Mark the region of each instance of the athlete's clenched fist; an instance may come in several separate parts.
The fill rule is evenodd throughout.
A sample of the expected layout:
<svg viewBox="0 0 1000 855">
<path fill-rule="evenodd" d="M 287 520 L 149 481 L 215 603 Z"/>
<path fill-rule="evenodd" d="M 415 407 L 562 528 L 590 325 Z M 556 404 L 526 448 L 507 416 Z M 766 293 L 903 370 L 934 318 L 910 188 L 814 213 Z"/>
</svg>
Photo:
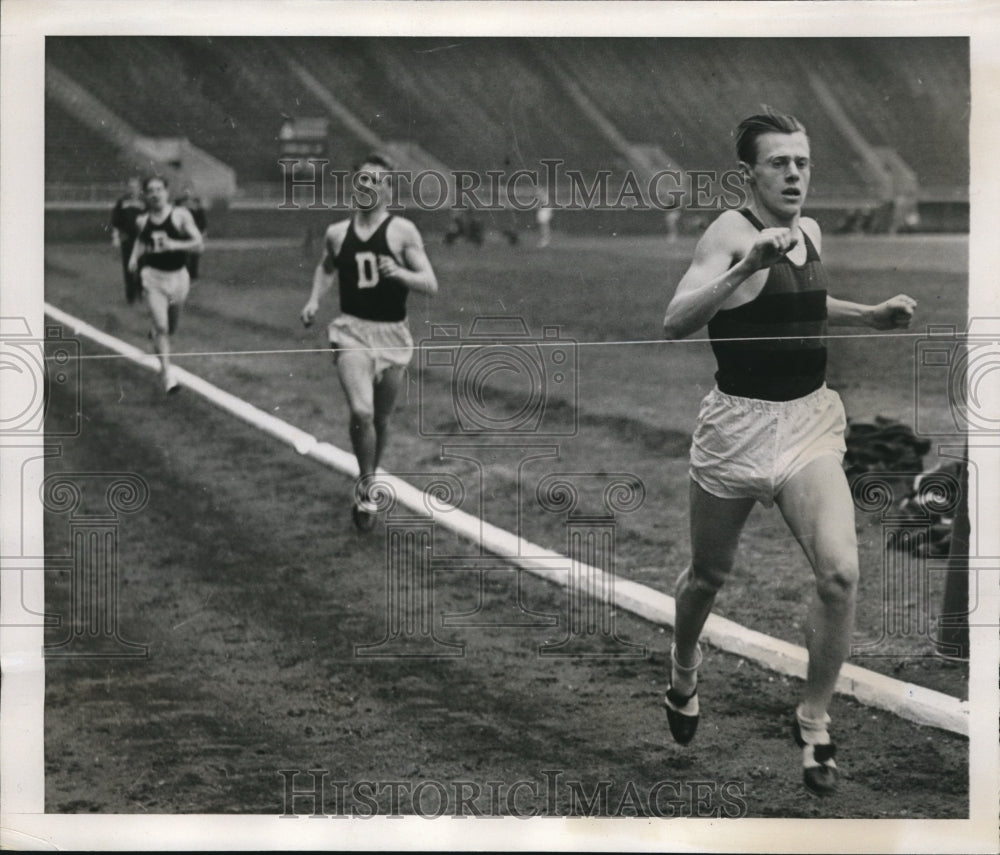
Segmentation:
<svg viewBox="0 0 1000 855">
<path fill-rule="evenodd" d="M 781 260 L 787 253 L 797 245 L 798 237 L 791 229 L 783 228 L 769 228 L 761 231 L 745 256 L 745 260 L 750 267 L 755 270 L 769 267 Z"/>
</svg>

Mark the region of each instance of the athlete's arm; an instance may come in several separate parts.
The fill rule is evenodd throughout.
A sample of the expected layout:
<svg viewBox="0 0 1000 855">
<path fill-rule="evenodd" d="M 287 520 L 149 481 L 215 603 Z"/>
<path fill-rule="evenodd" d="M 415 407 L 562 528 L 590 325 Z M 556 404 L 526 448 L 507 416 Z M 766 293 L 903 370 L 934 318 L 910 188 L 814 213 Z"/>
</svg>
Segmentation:
<svg viewBox="0 0 1000 855">
<path fill-rule="evenodd" d="M 424 249 L 423 242 L 417 228 L 412 222 L 397 217 L 389 226 L 397 226 L 397 232 L 391 237 L 398 237 L 400 246 L 398 254 L 402 259 L 403 265 L 398 264 L 392 256 L 380 255 L 378 261 L 380 277 L 391 278 L 413 291 L 430 295 L 437 294 L 438 285 L 435 273 Z M 395 243 L 390 238 L 390 247 Z"/>
<path fill-rule="evenodd" d="M 304 326 L 310 327 L 318 310 L 320 299 L 333 287 L 337 274 L 335 269 L 328 273 L 322 262 L 315 267 L 310 297 L 300 313 L 300 318 Z"/>
<path fill-rule="evenodd" d="M 325 294 L 330 291 L 336 281 L 337 275 L 335 263 L 344 236 L 337 225 L 329 226 L 324 238 L 324 255 L 314 271 L 311 291 L 309 299 L 300 313 L 300 318 L 304 326 L 309 327 L 312 323 L 318 310 L 320 301 Z"/>
<path fill-rule="evenodd" d="M 174 219 L 174 223 L 182 233 L 186 235 L 186 239 L 165 238 L 163 243 L 165 250 L 195 253 L 201 253 L 204 248 L 203 239 L 190 211 L 182 207 L 174 207 L 169 216 Z"/>
<path fill-rule="evenodd" d="M 741 249 L 742 240 L 738 224 L 742 217 L 734 212 L 732 216 L 724 214 L 714 221 L 699 241 L 692 263 L 679 284 L 676 292 L 669 304 L 664 319 L 664 337 L 670 340 L 681 339 L 707 324 L 723 304 L 749 276 L 759 270 L 770 266 L 782 258 L 798 241 L 789 229 L 767 229 L 760 232 L 748 251 Z"/>
<path fill-rule="evenodd" d="M 877 305 L 867 305 L 838 299 L 828 295 L 827 300 L 828 325 L 837 326 L 868 326 L 880 331 L 909 327 L 917 302 L 906 295 L 898 295 Z M 822 237 L 820 227 L 813 219 L 803 217 L 800 224 L 803 230 L 807 232 L 819 253 Z"/>
<path fill-rule="evenodd" d="M 142 241 L 137 238 L 134 243 L 128 264 L 128 270 L 133 273 L 137 272 L 139 259 L 143 249 Z M 136 235 L 139 235 L 144 227 L 148 218 L 148 214 L 142 214 L 137 218 L 136 225 Z"/>
<path fill-rule="evenodd" d="M 909 327 L 917 304 L 914 298 L 901 294 L 875 305 L 868 305 L 837 299 L 828 295 L 827 300 L 828 323 L 832 325 L 847 326 L 867 326 L 877 330 L 888 330 Z"/>
</svg>

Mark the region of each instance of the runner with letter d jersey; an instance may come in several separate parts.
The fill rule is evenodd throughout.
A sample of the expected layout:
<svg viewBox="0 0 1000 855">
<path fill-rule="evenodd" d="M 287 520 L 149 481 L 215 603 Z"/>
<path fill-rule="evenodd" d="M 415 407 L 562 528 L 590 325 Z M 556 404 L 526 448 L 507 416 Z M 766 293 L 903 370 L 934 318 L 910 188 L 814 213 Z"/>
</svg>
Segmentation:
<svg viewBox="0 0 1000 855">
<path fill-rule="evenodd" d="M 352 220 L 338 252 L 334 252 L 328 235 L 324 263 L 324 271 L 331 274 L 335 268 L 338 277 L 341 312 L 371 321 L 396 322 L 405 320 L 408 288 L 395 279 L 381 277 L 379 271 L 379 257 L 396 258 L 388 244 L 387 233 L 394 217 L 389 215 L 366 241 L 358 236 Z"/>
<path fill-rule="evenodd" d="M 203 249 L 202 235 L 188 210 L 170 205 L 167 181 L 159 176 L 151 176 L 142 184 L 146 195 L 147 210 L 136 221 L 137 234 L 128 263 L 129 274 L 138 277 L 151 322 L 150 338 L 160 362 L 161 381 L 166 392 L 175 392 L 180 386 L 170 368 L 170 336 L 176 331 L 181 313 L 190 289 L 190 279 L 185 263 L 189 253 L 200 253 Z"/>
<path fill-rule="evenodd" d="M 308 327 L 313 323 L 322 296 L 338 281 L 341 314 L 329 324 L 328 337 L 350 412 L 350 440 L 360 469 L 351 514 L 357 529 L 369 532 L 377 522 L 378 505 L 372 492 L 372 481 L 387 443 L 389 420 L 413 352 L 413 341 L 407 324 L 406 303 L 410 290 L 432 297 L 439 287 L 417 226 L 408 219 L 388 213 L 392 167 L 384 156 L 372 153 L 354 172 L 353 216 L 330 225 L 325 234 L 323 259 L 315 269 L 310 297 L 300 314 L 301 322 Z"/>
</svg>

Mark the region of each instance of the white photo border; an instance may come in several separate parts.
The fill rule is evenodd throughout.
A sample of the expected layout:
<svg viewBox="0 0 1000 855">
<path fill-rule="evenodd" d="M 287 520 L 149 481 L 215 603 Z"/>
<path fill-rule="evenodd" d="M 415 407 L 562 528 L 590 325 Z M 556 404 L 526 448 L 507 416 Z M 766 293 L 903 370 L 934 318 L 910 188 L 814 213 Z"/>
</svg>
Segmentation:
<svg viewBox="0 0 1000 855">
<path fill-rule="evenodd" d="M 969 36 L 972 90 L 970 214 L 970 317 L 1000 317 L 1000 207 L 1000 159 L 996 155 L 1000 108 L 1000 7 L 990 2 L 862 2 L 855 0 L 820 2 L 474 2 L 341 2 L 337 0 L 143 0 L 5 0 L 2 12 L 0 161 L 0 276 L 3 316 L 28 317 L 32 330 L 43 330 L 44 37 L 54 35 L 565 36 L 766 37 Z M 663 826 L 662 820 L 573 818 L 468 820 L 374 819 L 361 823 L 317 823 L 258 816 L 45 815 L 42 720 L 45 684 L 41 670 L 41 629 L 0 628 L 4 673 L 0 731 L 0 841 L 5 848 L 212 849 L 455 849 L 661 851 L 735 851 L 996 852 L 998 848 L 998 639 L 997 627 L 972 627 L 970 677 L 970 818 L 966 820 L 692 820 Z M 41 508 L 12 508 L 10 496 L 2 507 L 4 544 L 14 518 L 41 555 Z M 981 519 L 1000 519 L 996 490 L 980 497 Z M 1000 556 L 998 531 L 978 531 L 980 549 Z M 997 615 L 996 585 L 981 592 L 980 608 Z M 1000 472 L 986 483 L 1000 484 Z"/>
</svg>

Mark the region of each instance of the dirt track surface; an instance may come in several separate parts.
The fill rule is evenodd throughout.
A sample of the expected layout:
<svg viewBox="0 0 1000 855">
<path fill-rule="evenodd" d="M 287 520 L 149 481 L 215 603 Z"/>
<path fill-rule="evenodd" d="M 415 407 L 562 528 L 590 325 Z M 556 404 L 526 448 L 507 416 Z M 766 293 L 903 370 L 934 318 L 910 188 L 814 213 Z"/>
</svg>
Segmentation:
<svg viewBox="0 0 1000 855">
<path fill-rule="evenodd" d="M 148 373 L 120 361 L 88 362 L 83 401 L 84 429 L 49 466 L 49 473 L 102 470 L 140 473 L 151 487 L 145 510 L 122 519 L 119 535 L 121 635 L 148 648 L 148 657 L 131 661 L 49 660 L 46 670 L 46 811 L 83 813 L 283 813 L 286 770 L 327 770 L 331 781 L 347 782 L 343 802 L 329 797 L 322 812 L 435 813 L 439 789 L 426 783 L 417 807 L 411 797 L 423 782 L 440 783 L 448 797 L 447 811 L 588 813 L 776 817 L 962 817 L 968 815 L 967 740 L 837 698 L 832 709 L 844 780 L 837 796 L 821 800 L 805 793 L 788 725 L 800 686 L 736 657 L 711 651 L 702 674 L 703 722 L 696 742 L 684 749 L 671 743 L 661 705 L 670 636 L 664 629 L 622 613 L 614 617 L 618 643 L 602 635 L 589 640 L 588 656 L 542 656 L 538 648 L 566 636 L 565 592 L 532 578 L 493 568 L 477 580 L 460 571 L 436 575 L 434 615 L 476 611 L 477 627 L 437 627 L 438 640 L 460 654 L 435 660 L 359 658 L 354 646 L 375 643 L 386 635 L 386 545 L 383 530 L 361 537 L 347 518 L 348 482 L 230 419 L 191 394 L 164 398 Z M 66 575 L 48 573 L 47 612 L 63 613 L 69 596 Z M 558 617 L 555 627 L 502 626 L 525 618 L 516 607 L 517 589 L 532 611 Z M 67 541 L 67 519 L 50 513 L 45 534 L 54 551 Z M 605 781 L 606 800 L 586 806 Z M 289 809 L 312 813 L 308 800 Z M 472 799 L 459 809 L 454 792 Z M 509 797 L 514 782 L 529 781 Z M 54 409 L 69 405 L 56 394 Z"/>
<path fill-rule="evenodd" d="M 428 367 L 418 353 L 395 417 L 385 467 L 422 487 L 439 476 L 459 480 L 464 496 L 458 507 L 553 551 L 567 550 L 566 515 L 542 508 L 535 495 L 545 476 L 571 472 L 581 500 L 575 514 L 607 514 L 603 491 L 620 473 L 645 491 L 641 507 L 614 516 L 614 574 L 669 594 L 689 558 L 687 450 L 700 399 L 712 384 L 713 362 L 708 344 L 696 340 L 665 349 L 656 339 L 664 301 L 663 282 L 680 275 L 692 249 L 647 239 L 576 241 L 530 256 L 515 279 L 509 247 L 437 249 L 433 254 L 443 291 L 433 300 L 411 299 L 411 324 L 416 340 L 426 340 L 434 323 L 457 324 L 468 342 L 474 316 L 522 316 L 533 337 L 549 322 L 575 347 L 575 382 L 545 392 L 544 433 L 509 436 L 537 458 L 522 464 L 521 452 L 499 451 L 495 439 L 463 435 L 456 420 L 456 369 Z M 347 444 L 346 409 L 325 348 L 322 317 L 311 330 L 303 330 L 297 318 L 315 259 L 295 248 L 245 249 L 207 253 L 176 340 L 177 363 L 263 410 L 342 448 Z M 932 626 L 943 600 L 944 573 L 929 571 L 926 584 L 891 588 L 884 575 L 886 531 L 877 514 L 856 514 L 861 570 L 854 645 L 871 645 L 855 664 L 966 699 L 968 667 L 936 659 L 924 624 Z M 745 526 L 736 566 L 716 603 L 716 613 L 799 646 L 814 585 L 808 564 L 776 511 L 757 508 Z M 920 298 L 926 324 L 961 321 L 962 240 L 931 249 L 957 271 L 950 277 L 926 270 L 930 251 L 919 241 L 828 242 L 829 255 L 849 255 L 853 264 L 832 268 L 842 295 L 878 300 L 899 290 L 900 273 L 880 269 L 889 260 L 906 270 L 906 288 Z M 882 413 L 913 422 L 914 344 L 909 337 L 840 339 L 831 344 L 831 385 L 840 391 L 850 418 L 865 420 Z M 47 296 L 60 307 L 129 342 L 145 345 L 147 324 L 141 308 L 124 306 L 108 255 L 92 247 L 66 245 L 46 253 Z M 510 415 L 527 400 L 516 378 L 511 384 L 493 383 L 481 406 Z M 920 416 L 939 426 L 949 418 L 944 389 L 930 387 Z M 119 380 L 100 397 L 137 407 L 144 380 L 135 385 Z M 613 288 L 628 262 L 631 309 L 624 311 Z M 470 545 L 438 541 L 435 554 L 470 554 Z M 479 466 L 467 460 L 469 444 L 491 447 Z M 442 446 L 458 444 L 458 456 L 444 456 Z M 165 442 L 165 449 L 182 456 L 188 449 Z M 503 380 L 510 372 L 496 371 L 489 378 Z"/>
</svg>

